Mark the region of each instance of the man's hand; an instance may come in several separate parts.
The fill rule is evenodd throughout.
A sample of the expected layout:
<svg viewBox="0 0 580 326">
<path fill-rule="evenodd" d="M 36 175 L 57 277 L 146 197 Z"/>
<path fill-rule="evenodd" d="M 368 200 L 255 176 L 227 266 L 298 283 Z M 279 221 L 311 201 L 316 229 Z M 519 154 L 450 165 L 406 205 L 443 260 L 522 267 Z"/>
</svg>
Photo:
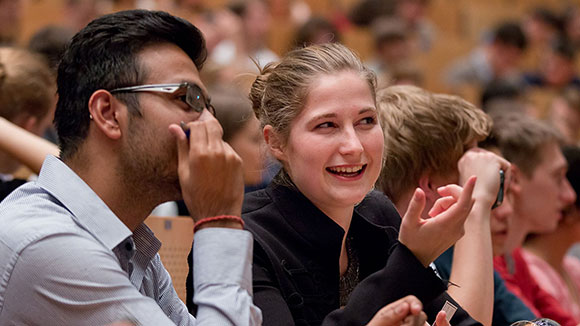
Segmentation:
<svg viewBox="0 0 580 326">
<path fill-rule="evenodd" d="M 413 253 L 422 263 L 426 267 L 435 259 L 462 237 L 464 233 L 464 223 L 473 205 L 474 201 L 472 197 L 476 181 L 476 177 L 471 177 L 467 181 L 462 189 L 460 187 L 460 194 L 458 197 L 448 196 L 440 198 L 435 202 L 433 207 L 429 213 L 431 219 L 424 219 L 421 217 L 425 204 L 425 194 L 419 187 L 414 193 L 406 213 L 403 218 L 399 235 L 399 241 L 409 248 Z M 439 194 L 446 192 L 446 186 L 438 188 Z"/>
<path fill-rule="evenodd" d="M 501 157 L 489 151 L 478 148 L 472 148 L 466 152 L 458 162 L 459 180 L 459 184 L 463 184 L 468 178 L 473 175 L 477 176 L 477 184 L 474 190 L 473 196 L 477 204 L 490 209 L 496 200 L 500 185 L 499 170 L 504 170 L 506 183 L 503 189 L 507 189 L 510 176 L 510 163 Z"/>
<path fill-rule="evenodd" d="M 222 140 L 222 128 L 216 119 L 191 122 L 186 125 L 190 128 L 189 142 L 184 132 L 180 126 L 173 124 L 169 127 L 172 134 L 176 137 L 178 152 L 178 172 L 183 198 L 195 222 L 203 218 L 221 215 L 231 215 L 240 216 L 243 199 L 243 185 L 242 160 L 229 145 Z"/>
<path fill-rule="evenodd" d="M 426 315 L 422 310 L 422 303 L 414 296 L 410 295 L 387 305 L 377 312 L 371 321 L 366 325 L 369 326 L 423 326 L 426 320 Z"/>
</svg>

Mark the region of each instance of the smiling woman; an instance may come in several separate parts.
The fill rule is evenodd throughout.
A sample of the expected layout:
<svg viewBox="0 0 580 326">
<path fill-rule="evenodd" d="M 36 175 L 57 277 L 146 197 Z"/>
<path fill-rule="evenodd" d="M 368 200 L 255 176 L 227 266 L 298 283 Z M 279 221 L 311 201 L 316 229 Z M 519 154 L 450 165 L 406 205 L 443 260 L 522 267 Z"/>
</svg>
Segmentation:
<svg viewBox="0 0 580 326">
<path fill-rule="evenodd" d="M 411 293 L 425 304 L 425 311 L 432 322 L 446 300 L 454 302 L 445 292 L 445 286 L 427 265 L 448 247 L 435 239 L 435 233 L 427 231 L 434 223 L 466 218 L 474 182 L 467 185 L 457 205 L 426 222 L 419 220 L 425 195 L 418 191 L 414 203 L 416 207 L 404 218 L 400 244 L 398 232 L 401 220 L 389 199 L 380 193 L 372 190 L 382 166 L 384 136 L 378 121 L 375 99 L 375 77 L 348 48 L 336 44 L 325 44 L 291 51 L 280 63 L 266 66 L 253 84 L 250 95 L 254 111 L 261 123 L 265 142 L 270 152 L 282 164 L 282 170 L 266 189 L 247 194 L 242 215 L 254 237 L 253 284 L 255 304 L 262 310 L 264 325 L 365 325 L 384 306 Z M 478 324 L 460 308 L 455 316 L 461 316 L 454 325 Z M 448 234 L 452 238 L 463 231 L 450 228 Z"/>
</svg>

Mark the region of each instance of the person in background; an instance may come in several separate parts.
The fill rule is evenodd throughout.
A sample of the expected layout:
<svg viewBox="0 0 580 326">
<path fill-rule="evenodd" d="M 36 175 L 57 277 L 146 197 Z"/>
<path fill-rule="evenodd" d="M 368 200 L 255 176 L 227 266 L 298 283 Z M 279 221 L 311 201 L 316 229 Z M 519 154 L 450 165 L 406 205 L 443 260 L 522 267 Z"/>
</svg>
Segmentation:
<svg viewBox="0 0 580 326">
<path fill-rule="evenodd" d="M 0 117 L 36 135 L 42 135 L 48 127 L 53 119 L 56 102 L 56 89 L 55 76 L 42 57 L 23 49 L 11 47 L 0 47 Z M 27 182 L 27 178 L 15 176 L 22 167 L 21 162 L 8 152 L 0 151 L 0 179 L 1 183 L 0 200 L 4 198 L 19 186 Z M 39 168 L 33 170 L 37 172 Z"/>
<path fill-rule="evenodd" d="M 512 163 L 512 177 L 510 188 L 513 210 L 509 231 L 505 240 L 505 254 L 494 257 L 494 267 L 503 278 L 509 290 L 520 298 L 536 316 L 551 318 L 561 324 L 570 326 L 579 324 L 570 313 L 566 311 L 555 298 L 541 288 L 531 274 L 522 254 L 521 246 L 527 234 L 552 232 L 557 228 L 558 222 L 563 218 L 564 210 L 575 201 L 575 194 L 566 178 L 567 164 L 560 148 L 561 140 L 557 131 L 545 123 L 531 117 L 515 113 L 494 116 L 494 128 L 498 146 L 503 156 Z"/>
<path fill-rule="evenodd" d="M 445 81 L 450 88 L 455 89 L 459 88 L 465 85 L 475 85 L 481 87 L 495 80 L 500 79 L 515 81 L 519 81 L 521 77 L 520 74 L 519 64 L 523 54 L 527 46 L 527 39 L 518 23 L 511 21 L 507 21 L 499 24 L 495 27 L 488 42 L 482 46 L 474 50 L 468 57 L 460 59 L 451 65 L 446 71 L 444 77 Z"/>
<path fill-rule="evenodd" d="M 572 245 L 580 241 L 580 197 L 576 196 L 576 200 L 564 210 L 563 216 L 554 232 L 529 234 L 523 246 L 522 253 L 532 275 L 537 281 L 540 287 L 557 299 L 563 309 L 571 313 L 576 320 L 580 320 L 580 260 L 566 254 Z M 564 147 L 563 152 L 568 164 L 568 170 L 565 176 L 577 195 L 580 190 L 580 147 Z"/>
<path fill-rule="evenodd" d="M 547 88 L 548 89 L 561 90 L 567 87 L 573 87 L 580 88 L 580 78 L 577 73 L 576 64 L 576 50 L 567 38 L 558 38 L 550 43 L 549 47 L 546 51 L 538 68 L 534 71 L 523 74 L 524 84 L 531 87 Z"/>
<path fill-rule="evenodd" d="M 330 21 L 323 17 L 315 16 L 306 21 L 296 32 L 295 45 L 298 48 L 316 44 L 322 44 L 330 42 L 334 42 L 341 43 L 341 38 L 339 32 L 335 26 Z"/>
<path fill-rule="evenodd" d="M 580 89 L 575 87 L 566 87 L 557 97 L 552 100 L 548 117 L 549 122 L 561 133 L 564 142 L 568 145 L 578 145 L 580 142 Z"/>
</svg>

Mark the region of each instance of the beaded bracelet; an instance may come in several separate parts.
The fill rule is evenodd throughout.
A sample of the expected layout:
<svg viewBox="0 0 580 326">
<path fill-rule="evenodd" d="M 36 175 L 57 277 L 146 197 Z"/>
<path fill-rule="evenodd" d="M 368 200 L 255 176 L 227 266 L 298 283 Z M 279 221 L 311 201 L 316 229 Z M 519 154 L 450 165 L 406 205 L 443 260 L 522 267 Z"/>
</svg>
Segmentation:
<svg viewBox="0 0 580 326">
<path fill-rule="evenodd" d="M 210 217 L 204 218 L 196 222 L 194 226 L 193 231 L 196 232 L 199 228 L 202 225 L 209 222 L 224 220 L 229 220 L 239 222 L 243 229 L 244 225 L 244 221 L 239 216 L 227 215 L 218 215 L 220 216 Z"/>
</svg>

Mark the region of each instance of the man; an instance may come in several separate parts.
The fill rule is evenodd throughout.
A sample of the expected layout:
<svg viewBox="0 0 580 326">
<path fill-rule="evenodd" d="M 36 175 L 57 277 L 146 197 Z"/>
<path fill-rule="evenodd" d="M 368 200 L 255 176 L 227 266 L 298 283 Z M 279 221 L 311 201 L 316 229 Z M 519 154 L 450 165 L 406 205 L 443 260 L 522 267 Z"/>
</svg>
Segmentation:
<svg viewBox="0 0 580 326">
<path fill-rule="evenodd" d="M 575 201 L 575 193 L 566 178 L 567 164 L 560 148 L 560 137 L 555 130 L 542 122 L 520 114 L 505 114 L 496 116 L 494 130 L 499 148 L 505 158 L 512 162 L 513 176 L 510 187 L 514 212 L 505 243 L 507 254 L 494 258 L 494 267 L 503 277 L 509 290 L 515 294 L 535 313 L 539 316 L 551 318 L 563 325 L 576 325 L 577 323 L 569 313 L 563 310 L 555 299 L 540 288 L 531 275 L 522 255 L 520 248 L 527 234 L 551 232 L 557 228 L 558 222 L 562 219 L 564 209 Z"/>
<path fill-rule="evenodd" d="M 42 57 L 25 50 L 12 47 L 0 47 L 0 117 L 33 134 L 42 135 L 50 124 L 56 103 L 56 88 L 54 75 Z M 20 185 L 24 184 L 28 180 L 15 176 L 22 166 L 20 161 L 9 152 L 0 151 L 0 201 Z M 36 172 L 40 167 L 42 161 L 38 161 L 37 168 L 32 169 Z"/>
<path fill-rule="evenodd" d="M 185 21 L 161 12 L 127 11 L 101 17 L 90 24 L 74 37 L 62 60 L 57 81 L 59 97 L 55 118 L 61 149 L 61 160 L 51 156 L 46 159 L 37 182 L 25 184 L 0 204 L 0 275 L 0 324 L 85 325 L 103 325 L 121 321 L 142 325 L 193 325 L 197 324 L 256 325 L 261 322 L 260 310 L 251 303 L 251 273 L 252 239 L 239 222 L 243 193 L 241 161 L 232 149 L 221 140 L 222 129 L 210 112 L 211 107 L 199 75 L 206 53 L 203 37 L 197 28 Z M 189 314 L 173 288 L 170 277 L 157 254 L 160 244 L 143 222 L 153 208 L 161 202 L 184 198 L 196 223 L 194 251 L 197 319 Z M 190 134 L 189 139 L 178 124 L 183 121 Z"/>
<path fill-rule="evenodd" d="M 506 291 L 501 281 L 493 276 L 491 232 L 490 227 L 490 214 L 499 189 L 499 169 L 509 173 L 509 163 L 491 152 L 476 148 L 476 144 L 487 136 L 491 128 L 491 119 L 482 111 L 459 97 L 440 94 L 432 94 L 419 88 L 410 86 L 389 87 L 378 94 L 378 106 L 381 112 L 382 124 L 385 130 L 385 166 L 377 184 L 393 201 L 402 216 L 406 212 L 413 193 L 418 186 L 425 193 L 426 201 L 423 217 L 428 219 L 432 212 L 439 209 L 436 201 L 445 201 L 445 197 L 453 194 L 448 189 L 439 187 L 452 183 L 463 184 L 470 175 L 477 175 L 477 181 L 473 196 L 475 203 L 465 224 L 465 236 L 456 243 L 453 255 L 450 251 L 436 261 L 437 269 L 451 283 L 448 292 L 462 307 L 483 324 L 510 324 L 521 319 L 533 319 L 534 315 L 516 298 Z M 502 315 L 505 310 L 494 306 L 500 304 L 521 309 L 512 308 L 507 315 Z"/>
<path fill-rule="evenodd" d="M 519 82 L 520 76 L 518 65 L 527 46 L 527 41 L 524 33 L 517 22 L 503 22 L 494 29 L 490 42 L 476 49 L 467 57 L 461 59 L 448 68 L 445 74 L 445 82 L 452 88 L 460 88 L 466 84 L 470 84 L 483 87 L 491 81 L 500 79 L 515 82 Z"/>
</svg>

